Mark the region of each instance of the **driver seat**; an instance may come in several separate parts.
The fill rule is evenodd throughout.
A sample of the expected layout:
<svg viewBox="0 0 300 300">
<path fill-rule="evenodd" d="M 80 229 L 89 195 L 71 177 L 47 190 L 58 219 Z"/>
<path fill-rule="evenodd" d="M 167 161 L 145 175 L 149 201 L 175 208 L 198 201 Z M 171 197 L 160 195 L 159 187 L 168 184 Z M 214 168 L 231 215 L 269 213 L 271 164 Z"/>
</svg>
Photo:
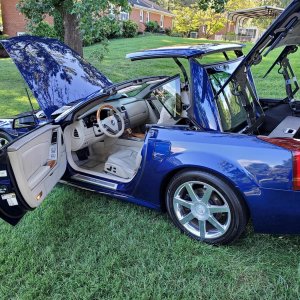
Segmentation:
<svg viewBox="0 0 300 300">
<path fill-rule="evenodd" d="M 135 148 L 131 148 L 129 149 L 119 150 L 119 151 L 110 155 L 107 160 L 105 164 L 104 170 L 105 172 L 125 179 L 129 179 L 133 178 L 137 171 L 140 165 L 142 158 L 142 157 L 141 153 L 142 149 Z"/>
</svg>

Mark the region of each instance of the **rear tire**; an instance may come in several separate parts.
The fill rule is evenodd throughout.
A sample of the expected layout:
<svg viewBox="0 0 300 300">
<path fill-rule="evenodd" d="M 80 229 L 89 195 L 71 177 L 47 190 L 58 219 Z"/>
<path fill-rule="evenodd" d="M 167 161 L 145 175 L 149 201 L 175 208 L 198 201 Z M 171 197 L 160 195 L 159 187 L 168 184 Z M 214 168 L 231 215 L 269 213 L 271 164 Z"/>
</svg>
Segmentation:
<svg viewBox="0 0 300 300">
<path fill-rule="evenodd" d="M 175 176 L 170 182 L 167 189 L 166 204 L 168 212 L 173 222 L 179 229 L 190 237 L 199 241 L 214 245 L 223 245 L 228 244 L 238 239 L 245 230 L 248 220 L 248 211 L 243 199 L 241 199 L 237 192 L 224 181 L 216 176 L 206 172 L 198 171 L 185 171 Z"/>
<path fill-rule="evenodd" d="M 11 136 L 4 132 L 0 132 L 0 149 L 3 148 L 6 144 L 10 143 L 13 139 Z"/>
</svg>

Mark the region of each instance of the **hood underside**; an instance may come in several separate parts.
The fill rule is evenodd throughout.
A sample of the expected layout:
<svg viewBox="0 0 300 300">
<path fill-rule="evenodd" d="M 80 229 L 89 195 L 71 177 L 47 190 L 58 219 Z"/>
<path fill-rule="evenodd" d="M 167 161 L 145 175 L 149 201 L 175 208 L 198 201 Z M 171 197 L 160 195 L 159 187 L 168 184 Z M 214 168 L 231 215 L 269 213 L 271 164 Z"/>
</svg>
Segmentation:
<svg viewBox="0 0 300 300">
<path fill-rule="evenodd" d="M 38 102 L 41 108 L 49 119 L 52 113 L 63 106 L 68 105 L 76 101 L 84 99 L 90 95 L 111 85 L 113 83 L 94 67 L 83 59 L 80 55 L 64 44 L 57 40 L 30 36 L 23 36 L 1 41 L 1 43 L 19 70 Z"/>
</svg>

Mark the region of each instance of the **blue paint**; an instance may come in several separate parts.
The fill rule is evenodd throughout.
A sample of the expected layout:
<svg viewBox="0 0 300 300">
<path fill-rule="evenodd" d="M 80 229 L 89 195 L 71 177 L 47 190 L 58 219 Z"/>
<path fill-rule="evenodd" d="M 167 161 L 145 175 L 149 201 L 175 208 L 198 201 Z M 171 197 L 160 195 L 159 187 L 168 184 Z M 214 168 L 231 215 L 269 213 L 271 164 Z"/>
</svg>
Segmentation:
<svg viewBox="0 0 300 300">
<path fill-rule="evenodd" d="M 89 95 L 106 87 L 111 85 L 111 81 L 67 46 L 57 40 L 28 36 L 23 36 L 1 41 L 2 44 L 18 68 L 37 100 L 41 108 L 49 119 L 54 111 L 61 107 L 78 101 L 85 98 Z"/>
<path fill-rule="evenodd" d="M 126 58 L 133 60 L 149 59 L 160 58 L 185 58 L 198 57 L 202 55 L 206 55 L 216 53 L 227 51 L 241 50 L 245 45 L 239 44 L 228 44 L 230 43 L 222 44 L 202 44 L 204 43 L 196 45 L 184 46 L 162 47 L 162 48 L 146 50 L 133 53 L 127 55 Z"/>
<path fill-rule="evenodd" d="M 219 130 L 221 129 L 217 118 L 218 114 L 216 103 L 214 100 L 214 96 L 212 88 L 206 71 L 204 67 L 199 64 L 195 59 L 191 59 L 190 64 L 192 84 L 193 114 L 198 123 L 203 129 L 208 130 Z"/>
</svg>

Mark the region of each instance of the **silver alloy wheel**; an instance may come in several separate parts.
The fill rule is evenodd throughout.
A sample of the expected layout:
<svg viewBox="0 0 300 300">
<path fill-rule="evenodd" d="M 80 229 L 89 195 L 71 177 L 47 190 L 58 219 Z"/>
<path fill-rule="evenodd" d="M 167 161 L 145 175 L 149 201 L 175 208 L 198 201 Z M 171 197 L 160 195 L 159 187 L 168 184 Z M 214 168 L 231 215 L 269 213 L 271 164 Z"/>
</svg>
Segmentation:
<svg viewBox="0 0 300 300">
<path fill-rule="evenodd" d="M 206 183 L 198 181 L 189 181 L 179 186 L 174 194 L 173 203 L 174 211 L 179 222 L 191 233 L 198 237 L 205 239 L 212 239 L 217 238 L 225 234 L 230 226 L 231 216 L 230 208 L 227 202 L 217 189 Z"/>
<path fill-rule="evenodd" d="M 4 138 L 0 138 L 0 149 L 5 146 L 5 145 L 9 143 L 9 141 L 8 140 Z"/>
</svg>

